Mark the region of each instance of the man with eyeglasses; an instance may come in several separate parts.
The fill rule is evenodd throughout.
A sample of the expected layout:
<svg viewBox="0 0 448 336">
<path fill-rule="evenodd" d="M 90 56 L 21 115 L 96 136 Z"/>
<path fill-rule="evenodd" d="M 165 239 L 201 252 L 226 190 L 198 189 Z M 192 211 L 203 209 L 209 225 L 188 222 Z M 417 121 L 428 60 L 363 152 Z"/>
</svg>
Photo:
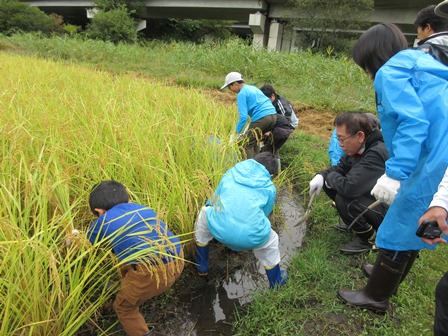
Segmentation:
<svg viewBox="0 0 448 336">
<path fill-rule="evenodd" d="M 366 210 L 376 199 L 370 193 L 376 182 L 385 172 L 385 161 L 390 157 L 384 144 L 382 134 L 378 127 L 374 127 L 371 118 L 367 113 L 357 112 L 346 112 L 337 116 L 334 121 L 338 142 L 345 154 L 340 160 L 338 164 L 320 172 L 310 181 L 310 195 L 315 192 L 319 194 L 322 189 L 335 202 L 337 211 L 343 221 L 352 231 L 356 235 L 356 239 L 339 249 L 343 254 L 352 255 L 363 253 L 373 249 L 375 241 L 376 233 L 389 207 L 382 203 L 372 209 Z M 357 217 L 359 218 L 352 224 Z"/>
</svg>

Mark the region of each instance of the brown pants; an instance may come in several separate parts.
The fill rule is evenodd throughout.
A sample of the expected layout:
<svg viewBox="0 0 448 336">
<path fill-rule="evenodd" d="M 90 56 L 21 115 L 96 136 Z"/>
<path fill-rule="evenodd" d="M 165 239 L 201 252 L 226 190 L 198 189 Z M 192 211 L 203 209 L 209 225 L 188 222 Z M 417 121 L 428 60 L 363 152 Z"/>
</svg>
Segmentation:
<svg viewBox="0 0 448 336">
<path fill-rule="evenodd" d="M 172 286 L 179 277 L 184 267 L 184 261 L 180 259 L 176 259 L 167 264 L 163 264 L 156 266 L 147 267 L 142 264 L 136 264 L 135 270 L 131 265 L 123 266 L 120 271 L 122 277 L 121 282 L 121 288 L 117 294 L 114 303 L 114 308 L 121 324 L 128 336 L 142 336 L 149 331 L 148 327 L 144 318 L 138 309 L 143 303 L 164 292 Z M 182 252 L 180 258 L 184 258 Z"/>
<path fill-rule="evenodd" d="M 259 145 L 259 141 L 263 136 L 263 134 L 273 129 L 275 124 L 277 120 L 277 114 L 273 114 L 264 117 L 254 122 L 250 123 L 248 131 L 248 142 L 245 146 L 246 158 L 249 159 L 253 158 L 257 154 L 258 154 L 260 150 Z"/>
</svg>

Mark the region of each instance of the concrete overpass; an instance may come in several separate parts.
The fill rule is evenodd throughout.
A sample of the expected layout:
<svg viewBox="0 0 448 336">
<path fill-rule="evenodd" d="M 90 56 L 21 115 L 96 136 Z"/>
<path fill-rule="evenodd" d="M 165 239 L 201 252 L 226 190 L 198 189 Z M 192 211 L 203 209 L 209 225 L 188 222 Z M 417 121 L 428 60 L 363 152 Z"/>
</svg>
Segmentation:
<svg viewBox="0 0 448 336">
<path fill-rule="evenodd" d="M 294 36 L 297 32 L 286 34 L 283 23 L 286 18 L 298 17 L 302 14 L 287 5 L 288 0 L 145 0 L 145 9 L 141 15 L 141 20 L 160 18 L 177 18 L 229 20 L 238 22 L 238 27 L 252 33 L 254 37 L 254 45 L 265 47 L 271 50 L 280 50 L 287 51 L 294 47 Z M 374 12 L 371 18 L 371 23 L 384 22 L 392 22 L 400 26 L 404 33 L 416 37 L 416 31 L 413 22 L 418 11 L 427 5 L 436 4 L 443 0 L 374 0 Z M 45 12 L 61 14 L 69 22 L 82 19 L 87 20 L 86 9 L 94 7 L 93 1 L 77 0 L 29 0 L 30 5 L 38 7 Z"/>
</svg>

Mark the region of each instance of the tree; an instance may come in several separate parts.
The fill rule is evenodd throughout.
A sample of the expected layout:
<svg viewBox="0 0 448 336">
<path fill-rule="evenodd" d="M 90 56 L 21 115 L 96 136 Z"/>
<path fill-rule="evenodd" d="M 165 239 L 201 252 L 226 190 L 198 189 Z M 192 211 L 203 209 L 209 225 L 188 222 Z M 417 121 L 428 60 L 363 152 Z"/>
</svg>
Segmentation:
<svg viewBox="0 0 448 336">
<path fill-rule="evenodd" d="M 36 31 L 40 31 L 44 33 L 48 33 L 62 30 L 62 24 L 60 18 L 50 17 L 36 7 L 31 7 L 26 3 L 15 0 L 0 0 L 0 33 L 9 34 L 18 30 L 26 32 Z"/>
<path fill-rule="evenodd" d="M 95 39 L 99 39 L 115 43 L 122 42 L 133 42 L 137 41 L 136 23 L 130 15 L 129 11 L 125 5 L 121 5 L 116 8 L 107 11 L 101 10 L 96 14 L 92 20 L 91 24 L 88 25 L 86 32 L 88 37 Z"/>
<path fill-rule="evenodd" d="M 91 24 L 88 25 L 86 30 L 87 36 L 95 39 L 99 39 L 116 43 L 121 42 L 137 42 L 137 25 L 133 16 L 144 7 L 143 3 L 138 0 L 94 0 L 98 13 L 93 18 Z"/>
<path fill-rule="evenodd" d="M 299 18 L 291 20 L 292 24 L 296 27 L 301 28 L 299 35 L 300 42 L 306 47 L 310 47 L 322 51 L 334 50 L 337 51 L 344 51 L 348 49 L 351 43 L 358 35 L 355 31 L 369 27 L 369 20 L 373 11 L 374 0 L 328 0 L 324 1 L 318 0 L 290 0 L 290 4 L 296 8 Z"/>
</svg>

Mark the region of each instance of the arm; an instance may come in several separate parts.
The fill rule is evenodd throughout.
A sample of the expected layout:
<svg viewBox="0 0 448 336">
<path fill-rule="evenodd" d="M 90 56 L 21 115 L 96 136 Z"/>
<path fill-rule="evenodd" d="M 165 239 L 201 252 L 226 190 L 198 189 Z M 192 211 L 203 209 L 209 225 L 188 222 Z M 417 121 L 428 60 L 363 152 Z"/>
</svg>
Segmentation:
<svg viewBox="0 0 448 336">
<path fill-rule="evenodd" d="M 239 92 L 237 96 L 237 104 L 238 108 L 239 118 L 238 122 L 236 126 L 236 132 L 240 134 L 242 130 L 248 119 L 248 110 L 246 98 L 245 94 L 243 92 Z"/>
<path fill-rule="evenodd" d="M 271 190 L 268 190 L 268 200 L 266 204 L 263 209 L 263 211 L 266 217 L 268 217 L 271 213 L 273 210 L 276 198 L 276 190 L 274 186 L 273 187 Z"/>
<path fill-rule="evenodd" d="M 448 226 L 446 222 L 448 214 L 448 168 L 446 169 L 444 177 L 439 185 L 437 193 L 434 196 L 429 208 L 425 213 L 419 220 L 419 226 L 426 220 L 436 220 L 443 233 L 448 234 Z M 443 238 L 437 238 L 432 240 L 426 239 L 421 239 L 425 242 L 432 245 L 442 243 L 446 243 L 446 240 Z"/>
<path fill-rule="evenodd" d="M 417 166 L 421 151 L 428 134 L 429 123 L 425 111 L 413 85 L 414 79 L 409 70 L 404 69 L 402 70 L 390 67 L 386 67 L 385 69 L 378 72 L 374 83 L 375 88 L 378 94 L 378 112 L 382 118 L 383 133 L 388 150 L 391 158 L 386 162 L 386 175 L 394 180 L 401 181 L 407 179 Z"/>
<path fill-rule="evenodd" d="M 387 157 L 383 156 L 381 152 L 376 150 L 368 150 L 363 156 L 358 163 L 355 164 L 344 174 L 334 168 L 325 178 L 326 184 L 343 196 L 349 198 L 355 198 L 370 193 L 378 178 L 384 173 L 385 167 L 385 161 Z M 344 161 L 351 158 L 344 156 L 336 167 L 344 167 Z"/>
</svg>

